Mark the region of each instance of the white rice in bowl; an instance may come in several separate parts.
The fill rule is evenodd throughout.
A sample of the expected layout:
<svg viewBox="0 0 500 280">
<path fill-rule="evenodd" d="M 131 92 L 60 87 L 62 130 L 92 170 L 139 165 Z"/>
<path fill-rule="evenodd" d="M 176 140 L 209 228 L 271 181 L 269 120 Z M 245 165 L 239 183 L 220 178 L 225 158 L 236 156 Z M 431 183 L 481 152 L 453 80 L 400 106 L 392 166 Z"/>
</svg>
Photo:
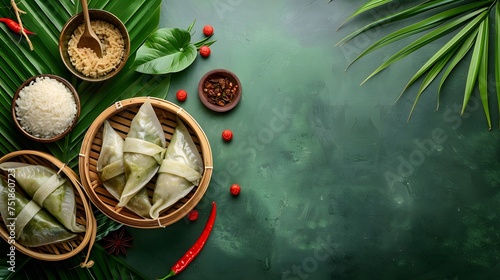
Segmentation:
<svg viewBox="0 0 500 280">
<path fill-rule="evenodd" d="M 38 138 L 52 138 L 66 131 L 71 125 L 77 114 L 77 106 L 72 92 L 62 83 L 50 77 L 37 77 L 34 81 L 20 90 L 15 109 L 17 119 L 23 129 L 30 134 Z"/>
</svg>

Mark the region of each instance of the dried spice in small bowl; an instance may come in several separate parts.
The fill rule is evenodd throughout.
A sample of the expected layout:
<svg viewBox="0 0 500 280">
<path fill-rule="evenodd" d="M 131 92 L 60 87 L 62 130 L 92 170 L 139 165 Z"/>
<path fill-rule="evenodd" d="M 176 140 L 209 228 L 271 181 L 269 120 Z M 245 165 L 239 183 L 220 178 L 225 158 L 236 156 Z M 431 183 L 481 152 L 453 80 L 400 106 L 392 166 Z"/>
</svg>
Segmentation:
<svg viewBox="0 0 500 280">
<path fill-rule="evenodd" d="M 203 90 L 207 98 L 208 102 L 220 106 L 225 106 L 233 101 L 235 97 L 238 88 L 238 84 L 235 84 L 227 78 L 216 78 L 208 80 L 204 83 Z"/>
<path fill-rule="evenodd" d="M 225 112 L 233 109 L 240 101 L 242 93 L 242 86 L 238 77 L 231 71 L 224 69 L 213 69 L 205 74 L 200 80 L 198 84 L 198 95 L 203 104 L 212 111 L 221 112 Z"/>
</svg>

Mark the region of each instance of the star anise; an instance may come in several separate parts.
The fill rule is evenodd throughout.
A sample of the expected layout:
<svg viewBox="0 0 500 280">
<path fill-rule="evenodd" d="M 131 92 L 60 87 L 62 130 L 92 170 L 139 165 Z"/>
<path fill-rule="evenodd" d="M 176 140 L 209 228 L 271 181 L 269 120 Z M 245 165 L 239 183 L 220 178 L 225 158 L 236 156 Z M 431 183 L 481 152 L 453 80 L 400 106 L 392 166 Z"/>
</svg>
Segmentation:
<svg viewBox="0 0 500 280">
<path fill-rule="evenodd" d="M 121 227 L 121 229 L 112 232 L 101 240 L 107 243 L 103 246 L 109 255 L 113 254 L 118 255 L 121 253 L 125 255 L 127 254 L 126 249 L 132 247 L 132 243 L 133 237 L 127 234 L 125 227 Z"/>
</svg>

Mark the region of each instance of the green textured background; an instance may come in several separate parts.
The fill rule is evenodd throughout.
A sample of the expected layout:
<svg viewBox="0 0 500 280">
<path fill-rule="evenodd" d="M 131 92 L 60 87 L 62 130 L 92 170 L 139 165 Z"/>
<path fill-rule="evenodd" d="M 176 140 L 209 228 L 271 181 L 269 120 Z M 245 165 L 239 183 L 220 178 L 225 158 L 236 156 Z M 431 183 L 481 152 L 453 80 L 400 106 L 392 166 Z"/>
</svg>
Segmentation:
<svg viewBox="0 0 500 280">
<path fill-rule="evenodd" d="M 496 279 L 500 273 L 499 258 L 500 204 L 499 129 L 488 132 L 480 104 L 473 98 L 465 115 L 459 115 L 466 72 L 456 73 L 444 92 L 440 109 L 435 111 L 436 102 L 435 87 L 422 97 L 409 123 L 407 119 L 417 88 L 412 88 L 399 101 L 395 102 L 404 86 L 418 68 L 438 47 L 433 45 L 406 58 L 362 85 L 358 85 L 385 59 L 408 40 L 375 52 L 344 71 L 348 63 L 372 41 L 394 28 L 377 29 L 342 47 L 334 45 L 351 31 L 374 18 L 377 14 L 369 14 L 354 20 L 337 32 L 336 28 L 364 1 L 245 0 L 195 1 L 169 0 L 163 2 L 160 27 L 187 27 L 196 18 L 194 39 L 202 38 L 201 27 L 210 23 L 215 29 L 216 42 L 208 59 L 198 59 L 187 70 L 173 75 L 168 100 L 175 102 L 175 92 L 182 88 L 190 94 L 187 101 L 181 104 L 200 124 L 211 142 L 215 168 L 208 192 L 198 207 L 200 219 L 193 223 L 183 220 L 165 229 L 153 230 L 128 229 L 136 239 L 125 260 L 152 278 L 166 274 L 171 266 L 196 240 L 209 214 L 211 200 L 218 203 L 218 216 L 212 234 L 201 255 L 176 279 Z M 196 94 L 198 81 L 204 73 L 215 68 L 225 68 L 237 73 L 243 84 L 243 99 L 233 111 L 223 114 L 214 113 L 203 107 Z M 230 196 L 228 189 L 233 182 L 242 185 L 242 193 L 237 199 Z M 224 143 L 220 136 L 223 129 L 231 129 L 235 135 L 232 142 Z"/>
</svg>

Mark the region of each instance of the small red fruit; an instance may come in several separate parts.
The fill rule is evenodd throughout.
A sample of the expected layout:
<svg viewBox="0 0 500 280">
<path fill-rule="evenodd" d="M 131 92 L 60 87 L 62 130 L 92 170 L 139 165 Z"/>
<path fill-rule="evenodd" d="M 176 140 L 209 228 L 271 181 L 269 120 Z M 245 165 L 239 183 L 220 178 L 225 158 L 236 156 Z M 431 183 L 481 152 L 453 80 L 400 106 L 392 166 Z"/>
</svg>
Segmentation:
<svg viewBox="0 0 500 280">
<path fill-rule="evenodd" d="M 188 95 L 186 91 L 181 89 L 182 90 L 178 90 L 176 94 L 176 98 L 179 99 L 177 100 L 182 102 L 185 101 L 187 99 L 187 95 Z"/>
<path fill-rule="evenodd" d="M 238 196 L 239 195 L 241 191 L 241 187 L 238 184 L 234 184 L 230 186 L 230 191 L 231 195 L 236 196 Z"/>
<path fill-rule="evenodd" d="M 199 215 L 198 211 L 195 209 L 191 210 L 188 214 L 187 217 L 190 221 L 194 221 L 198 219 Z"/>
<path fill-rule="evenodd" d="M 210 47 L 203 45 L 205 46 L 201 46 L 199 50 L 201 56 L 204 57 L 208 57 L 210 55 L 211 51 Z"/>
<path fill-rule="evenodd" d="M 203 33 L 205 36 L 209 36 L 213 35 L 214 31 L 213 27 L 210 25 L 205 25 L 203 28 Z"/>
<path fill-rule="evenodd" d="M 222 137 L 224 141 L 228 142 L 232 140 L 233 136 L 233 134 L 231 130 L 224 130 L 222 133 Z"/>
</svg>

